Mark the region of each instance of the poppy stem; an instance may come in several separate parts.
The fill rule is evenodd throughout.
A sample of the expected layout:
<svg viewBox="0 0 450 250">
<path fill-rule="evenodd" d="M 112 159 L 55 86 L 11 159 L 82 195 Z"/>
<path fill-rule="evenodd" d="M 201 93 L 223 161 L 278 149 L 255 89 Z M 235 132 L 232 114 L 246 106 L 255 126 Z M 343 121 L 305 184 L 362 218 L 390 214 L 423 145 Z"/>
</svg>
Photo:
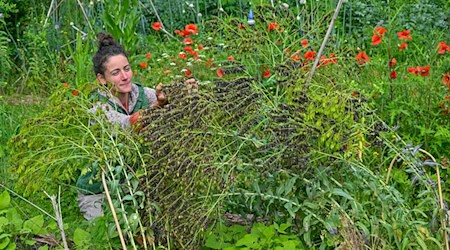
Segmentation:
<svg viewBox="0 0 450 250">
<path fill-rule="evenodd" d="M 334 26 L 335 21 L 337 18 L 341 7 L 343 2 L 343 0 L 339 0 L 333 16 L 329 26 L 326 34 L 322 43 L 319 51 L 315 59 L 314 64 L 312 68 L 309 76 L 305 84 L 305 92 L 312 80 L 315 70 L 316 69 L 326 44 L 330 36 Z"/>
</svg>

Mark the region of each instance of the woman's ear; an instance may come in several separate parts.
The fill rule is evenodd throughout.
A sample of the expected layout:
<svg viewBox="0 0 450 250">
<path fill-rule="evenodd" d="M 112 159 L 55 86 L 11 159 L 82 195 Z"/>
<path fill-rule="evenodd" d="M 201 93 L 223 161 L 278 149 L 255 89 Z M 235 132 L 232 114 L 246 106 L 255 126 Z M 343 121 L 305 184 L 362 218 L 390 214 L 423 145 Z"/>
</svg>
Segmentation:
<svg viewBox="0 0 450 250">
<path fill-rule="evenodd" d="M 105 75 L 103 75 L 99 73 L 98 73 L 96 77 L 97 79 L 97 80 L 101 83 L 99 84 L 106 85 L 107 82 L 104 76 Z"/>
</svg>

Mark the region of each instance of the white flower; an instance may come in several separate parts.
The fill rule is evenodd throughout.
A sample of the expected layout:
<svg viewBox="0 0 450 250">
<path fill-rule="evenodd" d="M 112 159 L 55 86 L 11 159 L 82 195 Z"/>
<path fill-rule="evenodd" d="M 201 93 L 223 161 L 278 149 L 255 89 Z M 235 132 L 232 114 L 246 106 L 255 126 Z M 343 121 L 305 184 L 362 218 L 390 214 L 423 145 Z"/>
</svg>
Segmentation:
<svg viewBox="0 0 450 250">
<path fill-rule="evenodd" d="M 3 13 L 0 13 L 0 18 L 3 18 Z"/>
<path fill-rule="evenodd" d="M 208 37 L 207 40 L 213 40 L 213 38 L 212 37 Z"/>
<path fill-rule="evenodd" d="M 188 66 L 192 66 L 192 63 L 191 62 L 187 62 L 186 65 Z"/>
<path fill-rule="evenodd" d="M 299 0 L 299 3 L 302 4 L 306 4 L 306 0 Z"/>
<path fill-rule="evenodd" d="M 299 21 L 300 21 L 301 17 L 300 15 L 297 15 L 296 19 Z"/>
<path fill-rule="evenodd" d="M 199 13 L 196 15 L 200 18 L 202 18 L 202 15 L 203 14 Z"/>
<path fill-rule="evenodd" d="M 176 63 L 170 62 L 172 63 L 169 63 L 170 66 L 176 66 Z"/>
<path fill-rule="evenodd" d="M 224 12 L 224 10 L 221 6 L 219 9 L 219 12 Z"/>
<path fill-rule="evenodd" d="M 159 58 L 155 60 L 158 62 L 161 61 L 161 58 Z"/>
<path fill-rule="evenodd" d="M 190 8 L 194 8 L 194 6 L 191 2 L 189 5 Z"/>
<path fill-rule="evenodd" d="M 286 9 L 290 8 L 288 7 L 290 6 L 286 3 L 282 3 L 281 6 Z"/>
<path fill-rule="evenodd" d="M 74 26 L 74 23 L 72 22 L 70 22 L 70 26 Z"/>
<path fill-rule="evenodd" d="M 166 53 L 164 53 L 163 52 L 162 57 L 166 58 L 170 56 Z"/>
<path fill-rule="evenodd" d="M 89 5 L 93 6 L 91 5 L 94 5 L 94 3 L 95 2 L 91 1 L 90 0 Z"/>
</svg>

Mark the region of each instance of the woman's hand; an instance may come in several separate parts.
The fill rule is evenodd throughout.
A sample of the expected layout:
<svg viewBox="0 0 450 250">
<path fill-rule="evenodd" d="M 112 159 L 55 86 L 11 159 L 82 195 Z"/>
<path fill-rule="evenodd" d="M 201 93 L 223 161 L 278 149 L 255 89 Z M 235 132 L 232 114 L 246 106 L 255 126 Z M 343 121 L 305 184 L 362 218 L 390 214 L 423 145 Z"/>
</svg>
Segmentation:
<svg viewBox="0 0 450 250">
<path fill-rule="evenodd" d="M 158 108 L 163 107 L 166 103 L 167 105 L 167 98 L 164 92 L 162 92 L 163 83 L 159 83 L 155 89 L 155 93 L 157 100 L 151 106 L 151 108 Z"/>
</svg>

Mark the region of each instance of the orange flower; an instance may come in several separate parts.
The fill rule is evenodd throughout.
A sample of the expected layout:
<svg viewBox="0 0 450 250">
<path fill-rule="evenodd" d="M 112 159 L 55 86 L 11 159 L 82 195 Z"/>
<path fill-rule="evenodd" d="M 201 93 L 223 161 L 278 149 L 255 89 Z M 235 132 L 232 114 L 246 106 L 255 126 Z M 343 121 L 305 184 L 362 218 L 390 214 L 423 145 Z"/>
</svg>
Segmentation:
<svg viewBox="0 0 450 250">
<path fill-rule="evenodd" d="M 192 71 L 188 69 L 186 69 L 184 70 L 184 74 L 187 78 L 188 77 L 192 76 Z"/>
<path fill-rule="evenodd" d="M 409 30 L 404 30 L 400 32 L 397 32 L 397 33 L 399 40 L 403 40 L 408 41 L 412 40 L 412 38 L 410 34 L 411 31 Z"/>
<path fill-rule="evenodd" d="M 63 86 L 66 88 L 70 87 L 69 86 L 69 84 L 67 83 L 63 83 Z"/>
<path fill-rule="evenodd" d="M 397 74 L 395 70 L 393 70 L 390 74 L 390 78 L 392 79 L 396 79 L 397 78 Z"/>
<path fill-rule="evenodd" d="M 151 56 L 150 53 L 149 53 L 145 54 L 145 55 L 148 61 L 149 59 L 150 61 Z"/>
<path fill-rule="evenodd" d="M 384 33 L 386 33 L 386 29 L 380 26 L 378 27 L 376 27 L 372 38 L 372 43 L 370 44 L 374 46 L 377 45 L 381 42 L 384 37 Z"/>
<path fill-rule="evenodd" d="M 303 48 L 309 47 L 308 46 L 308 40 L 304 39 L 299 42 L 301 43 Z"/>
<path fill-rule="evenodd" d="M 396 64 L 397 62 L 395 58 L 391 58 L 391 60 L 389 62 L 389 68 L 393 68 Z"/>
<path fill-rule="evenodd" d="M 408 44 L 404 43 L 403 43 L 399 46 L 399 50 L 401 53 L 402 50 L 407 48 L 408 46 Z"/>
<path fill-rule="evenodd" d="M 162 25 L 160 24 L 162 23 L 157 22 L 153 23 L 152 28 L 157 31 L 161 29 Z"/>
<path fill-rule="evenodd" d="M 356 57 L 356 58 L 358 62 L 358 64 L 362 65 L 368 62 L 370 62 L 370 59 L 364 51 L 361 51 Z"/>
<path fill-rule="evenodd" d="M 74 96 L 74 97 L 79 95 L 79 91 L 76 89 L 72 91 L 72 96 Z"/>
<path fill-rule="evenodd" d="M 450 53 L 450 46 L 449 46 L 444 42 L 439 42 L 438 46 L 437 46 L 436 50 L 438 50 L 438 54 L 443 54 L 447 51 L 449 51 Z"/>
<path fill-rule="evenodd" d="M 218 76 L 222 78 L 224 74 L 223 70 L 221 68 L 217 68 L 216 72 Z"/>
<path fill-rule="evenodd" d="M 275 22 L 271 22 L 268 27 L 269 32 L 270 31 L 279 29 L 279 25 Z"/>
<path fill-rule="evenodd" d="M 305 58 L 313 61 L 315 58 L 316 52 L 314 51 L 309 51 L 305 53 L 304 56 Z"/>
<path fill-rule="evenodd" d="M 147 62 L 142 62 L 138 65 L 143 69 L 146 68 L 148 66 Z"/>
<path fill-rule="evenodd" d="M 419 73 L 420 73 L 421 76 L 429 76 L 429 74 L 430 66 L 428 65 L 423 67 L 418 66 L 417 68 Z"/>
<path fill-rule="evenodd" d="M 184 44 L 193 44 L 193 40 L 190 38 L 185 38 L 183 41 Z"/>
<path fill-rule="evenodd" d="M 233 56 L 229 56 L 228 59 L 228 61 L 234 61 L 234 57 Z"/>
<path fill-rule="evenodd" d="M 442 79 L 442 83 L 448 87 L 449 89 L 450 87 L 450 74 L 448 73 L 444 75 Z"/>
</svg>

